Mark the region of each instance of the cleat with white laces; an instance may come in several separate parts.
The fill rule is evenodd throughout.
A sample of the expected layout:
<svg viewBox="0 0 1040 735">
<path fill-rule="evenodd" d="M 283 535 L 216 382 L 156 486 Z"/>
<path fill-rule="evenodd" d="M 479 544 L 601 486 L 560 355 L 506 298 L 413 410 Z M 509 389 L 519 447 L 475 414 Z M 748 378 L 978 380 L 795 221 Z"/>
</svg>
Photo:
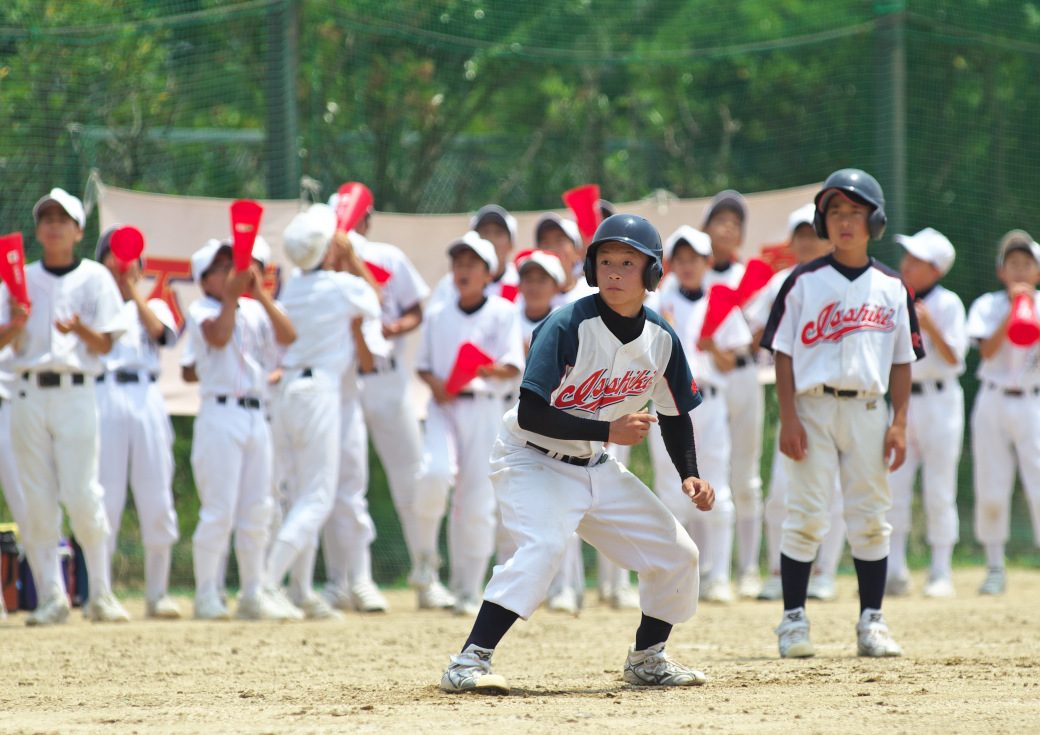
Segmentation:
<svg viewBox="0 0 1040 735">
<path fill-rule="evenodd" d="M 234 617 L 239 620 L 289 620 L 298 621 L 304 619 L 304 613 L 293 605 L 279 590 L 272 588 L 263 588 L 254 595 L 240 598 Z"/>
<path fill-rule="evenodd" d="M 785 610 L 781 625 L 775 631 L 778 638 L 780 657 L 785 658 L 807 658 L 815 655 L 815 650 L 809 636 L 810 625 L 803 606 L 792 610 Z"/>
<path fill-rule="evenodd" d="M 348 589 L 338 584 L 327 584 L 322 593 L 325 601 L 329 606 L 338 610 L 354 611 L 355 608 L 353 600 Z"/>
<path fill-rule="evenodd" d="M 864 610 L 856 627 L 858 639 L 858 655 L 868 657 L 890 657 L 901 656 L 903 652 L 901 648 L 893 639 L 885 622 L 881 611 L 869 608 Z"/>
<path fill-rule="evenodd" d="M 387 601 L 378 588 L 370 579 L 356 583 L 350 587 L 349 594 L 353 607 L 357 611 L 363 613 L 384 613 L 388 611 L 388 605 Z"/>
<path fill-rule="evenodd" d="M 167 595 L 163 595 L 155 600 L 150 599 L 146 601 L 146 617 L 153 619 L 178 619 L 182 616 L 179 608 L 172 598 Z"/>
<path fill-rule="evenodd" d="M 895 574 L 887 579 L 885 592 L 885 596 L 894 597 L 902 597 L 907 596 L 913 591 L 913 583 L 907 572 L 903 571 Z"/>
<path fill-rule="evenodd" d="M 834 576 L 828 573 L 821 573 L 813 574 L 810 579 L 807 590 L 807 598 L 822 601 L 831 601 L 837 598 L 837 590 Z"/>
<path fill-rule="evenodd" d="M 640 603 L 639 594 L 637 588 L 630 584 L 622 584 L 612 591 L 610 598 L 612 608 L 616 610 L 634 610 L 640 608 Z"/>
<path fill-rule="evenodd" d="M 312 593 L 311 595 L 301 601 L 295 603 L 297 608 L 302 611 L 306 618 L 312 620 L 342 620 L 343 616 L 340 612 L 332 607 L 324 597 Z"/>
<path fill-rule="evenodd" d="M 111 592 L 103 592 L 91 599 L 90 614 L 90 619 L 94 622 L 129 622 L 130 617 L 127 612 Z"/>
<path fill-rule="evenodd" d="M 737 591 L 740 598 L 751 599 L 757 598 L 763 587 L 763 583 L 760 575 L 757 569 L 750 568 L 743 571 L 739 574 L 737 585 Z"/>
<path fill-rule="evenodd" d="M 70 607 L 66 593 L 59 589 L 55 589 L 45 598 L 41 599 L 36 609 L 26 619 L 26 626 L 50 626 L 65 623 L 70 615 Z"/>
<path fill-rule="evenodd" d="M 231 616 L 230 612 L 224 603 L 221 595 L 217 594 L 212 595 L 196 596 L 194 603 L 194 618 L 198 620 L 219 620 L 223 621 L 230 620 Z"/>
<path fill-rule="evenodd" d="M 457 598 L 453 613 L 457 616 L 474 617 L 478 614 L 482 602 L 479 598 L 467 596 L 462 596 Z"/>
<path fill-rule="evenodd" d="M 509 694 L 509 686 L 505 678 L 491 672 L 490 660 L 494 649 L 487 649 L 471 644 L 461 653 L 450 657 L 451 663 L 442 676 L 440 687 L 447 692 L 470 692 L 489 694 Z"/>
<path fill-rule="evenodd" d="M 708 581 L 701 587 L 699 597 L 701 601 L 723 604 L 731 604 L 734 600 L 732 587 L 729 581 L 724 579 L 714 579 Z"/>
<path fill-rule="evenodd" d="M 417 602 L 419 610 L 432 609 L 453 609 L 457 601 L 454 595 L 449 592 L 440 581 L 435 580 L 423 587 L 417 589 Z"/>
<path fill-rule="evenodd" d="M 577 593 L 570 587 L 563 587 L 557 592 L 550 596 L 547 601 L 547 607 L 550 611 L 559 612 L 575 615 L 579 609 Z"/>
<path fill-rule="evenodd" d="M 627 683 L 638 686 L 692 686 L 703 685 L 707 679 L 702 672 L 688 668 L 671 659 L 664 651 L 665 643 L 662 642 L 643 651 L 635 651 L 634 646 L 630 647 L 624 669 L 623 678 Z"/>
<path fill-rule="evenodd" d="M 978 590 L 978 594 L 983 595 L 999 596 L 1004 594 L 1006 590 L 1006 574 L 1004 568 L 990 568 L 984 581 Z"/>
<path fill-rule="evenodd" d="M 923 596 L 930 598 L 951 598 L 955 597 L 955 591 L 952 580 L 949 576 L 936 576 L 930 578 L 923 590 Z"/>
<path fill-rule="evenodd" d="M 783 595 L 782 580 L 779 573 L 775 573 L 770 575 L 763 585 L 757 597 L 758 600 L 777 600 L 782 599 Z"/>
</svg>

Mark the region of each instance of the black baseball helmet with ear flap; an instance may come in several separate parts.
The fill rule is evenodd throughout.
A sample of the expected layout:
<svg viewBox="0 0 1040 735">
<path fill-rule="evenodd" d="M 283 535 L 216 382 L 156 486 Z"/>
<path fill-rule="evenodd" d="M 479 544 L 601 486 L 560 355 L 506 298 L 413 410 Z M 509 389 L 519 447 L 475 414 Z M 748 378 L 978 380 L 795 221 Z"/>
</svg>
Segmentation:
<svg viewBox="0 0 1040 735">
<path fill-rule="evenodd" d="M 862 170 L 854 169 L 842 169 L 831 174 L 825 181 L 821 190 L 815 197 L 814 227 L 818 236 L 822 239 L 828 239 L 825 208 L 832 195 L 839 193 L 849 194 L 875 208 L 868 217 L 868 228 L 871 238 L 876 240 L 882 237 L 887 223 L 884 195 L 879 183 L 871 176 Z"/>
<path fill-rule="evenodd" d="M 587 249 L 584 268 L 587 283 L 594 287 L 598 285 L 595 270 L 595 254 L 598 246 L 606 242 L 622 242 L 651 257 L 643 273 L 644 288 L 649 291 L 655 290 L 663 277 L 663 267 L 662 262 L 663 250 L 660 235 L 654 226 L 644 218 L 630 214 L 615 214 L 604 220 L 597 229 L 592 242 Z"/>
</svg>

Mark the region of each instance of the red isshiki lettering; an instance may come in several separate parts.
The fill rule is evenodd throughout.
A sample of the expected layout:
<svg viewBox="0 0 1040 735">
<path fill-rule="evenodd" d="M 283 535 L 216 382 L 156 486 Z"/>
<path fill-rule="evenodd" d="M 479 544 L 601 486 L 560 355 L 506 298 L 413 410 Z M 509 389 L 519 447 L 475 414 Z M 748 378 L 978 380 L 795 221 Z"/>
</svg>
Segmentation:
<svg viewBox="0 0 1040 735">
<path fill-rule="evenodd" d="M 573 408 L 593 412 L 601 408 L 618 403 L 629 397 L 646 393 L 650 388 L 658 372 L 648 370 L 628 371 L 622 376 L 612 378 L 606 377 L 607 370 L 602 369 L 595 372 L 579 384 L 571 384 L 564 388 L 553 402 L 555 406 L 562 409 Z"/>
<path fill-rule="evenodd" d="M 823 307 L 815 320 L 807 322 L 802 329 L 801 338 L 804 345 L 811 346 L 821 342 L 839 342 L 847 335 L 853 332 L 867 330 L 889 332 L 895 329 L 895 308 L 876 304 L 863 304 L 859 308 L 853 307 L 843 310 L 838 302 L 831 302 Z"/>
</svg>

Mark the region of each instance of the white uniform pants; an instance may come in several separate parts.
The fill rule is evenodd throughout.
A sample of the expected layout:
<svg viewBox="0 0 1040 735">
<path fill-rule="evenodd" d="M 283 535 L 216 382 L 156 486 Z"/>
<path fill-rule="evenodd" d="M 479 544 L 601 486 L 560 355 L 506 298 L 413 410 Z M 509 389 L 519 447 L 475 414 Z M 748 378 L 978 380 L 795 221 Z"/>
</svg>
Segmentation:
<svg viewBox="0 0 1040 735">
<path fill-rule="evenodd" d="M 810 562 L 815 559 L 819 545 L 829 529 L 835 474 L 840 476 L 848 538 L 853 557 L 866 561 L 877 561 L 888 556 L 890 527 L 885 517 L 892 503 L 884 452 L 884 440 L 888 426 L 888 408 L 882 396 L 866 398 L 840 398 L 826 394 L 816 395 L 802 394 L 795 397 L 797 414 L 807 434 L 808 450 L 805 458 L 798 462 L 784 457 L 789 483 L 787 498 L 787 515 L 783 525 L 782 553 L 795 561 Z"/>
<path fill-rule="evenodd" d="M 7 398 L 0 400 L 0 484 L 3 490 L 4 496 L 13 519 L 20 529 L 24 529 L 28 523 L 28 512 L 12 442 L 11 429 L 12 402 Z"/>
<path fill-rule="evenodd" d="M 750 357 L 746 357 L 747 363 L 744 367 L 738 367 L 727 373 L 725 394 L 731 443 L 730 460 L 731 465 L 730 484 L 736 516 L 736 530 L 738 541 L 738 568 L 742 571 L 758 568 L 761 543 L 763 512 L 762 487 L 760 468 L 762 451 L 764 416 L 764 390 L 759 380 L 757 363 Z"/>
<path fill-rule="evenodd" d="M 920 469 L 922 480 L 922 496 L 927 526 L 927 542 L 931 545 L 953 545 L 959 540 L 959 525 L 956 501 L 958 468 L 963 440 L 964 418 L 963 392 L 956 380 L 945 380 L 942 390 L 937 390 L 934 380 L 920 383 L 923 392 L 910 397 L 907 431 L 907 451 L 905 463 L 890 475 L 893 503 L 888 519 L 895 533 L 907 535 L 911 528 L 911 509 L 915 477 Z"/>
<path fill-rule="evenodd" d="M 232 396 L 223 405 L 209 397 L 204 398 L 195 421 L 191 463 L 201 505 L 198 524 L 193 535 L 196 593 L 198 597 L 217 593 L 219 566 L 226 559 L 231 531 L 235 531 L 234 544 L 243 594 L 248 597 L 256 593 L 261 583 L 272 503 L 271 485 L 272 457 L 270 431 L 262 410 L 240 407 Z"/>
<path fill-rule="evenodd" d="M 1040 396 L 1030 390 L 1018 396 L 1004 394 L 1003 389 L 984 385 L 978 392 L 972 417 L 972 446 L 974 462 L 975 511 L 975 532 L 977 540 L 983 544 L 1006 544 L 1009 538 L 1011 498 L 1017 469 L 1029 504 L 1035 543 L 1040 544 Z"/>
<path fill-rule="evenodd" d="M 646 614 L 675 625 L 688 619 L 696 612 L 698 592 L 697 547 L 662 502 L 636 477 L 612 458 L 592 467 L 575 466 L 551 458 L 535 450 L 501 438 L 496 441 L 491 458 L 491 477 L 500 506 L 503 523 L 517 544 L 517 551 L 506 564 L 496 566 L 483 598 L 504 607 L 527 619 L 543 599 L 574 532 L 624 568 L 638 571 L 641 610 Z"/>
<path fill-rule="evenodd" d="M 488 474 L 491 449 L 502 423 L 502 398 L 497 396 L 478 395 L 473 397 L 459 397 L 444 406 L 430 401 L 425 428 L 422 471 L 418 483 L 415 507 L 418 530 L 419 553 L 431 555 L 436 553 L 440 526 L 448 506 L 449 488 L 454 487 L 448 525 L 448 544 L 451 592 L 461 599 L 479 599 L 495 544 L 496 508 L 495 496 Z"/>
<path fill-rule="evenodd" d="M 107 591 L 111 572 L 104 567 L 104 547 L 108 542 L 110 528 L 103 502 L 103 492 L 98 479 L 98 417 L 93 376 L 87 376 L 81 385 L 71 384 L 70 375 L 63 375 L 61 387 L 39 388 L 34 374 L 29 380 L 19 378 L 11 388 L 14 395 L 11 416 L 13 448 L 17 459 L 27 510 L 27 518 L 22 537 L 37 586 L 43 596 L 55 589 L 64 590 L 64 582 L 58 566 L 57 549 L 61 536 L 62 504 L 68 514 L 72 530 L 81 546 L 93 552 L 86 554 L 92 594 Z"/>
</svg>

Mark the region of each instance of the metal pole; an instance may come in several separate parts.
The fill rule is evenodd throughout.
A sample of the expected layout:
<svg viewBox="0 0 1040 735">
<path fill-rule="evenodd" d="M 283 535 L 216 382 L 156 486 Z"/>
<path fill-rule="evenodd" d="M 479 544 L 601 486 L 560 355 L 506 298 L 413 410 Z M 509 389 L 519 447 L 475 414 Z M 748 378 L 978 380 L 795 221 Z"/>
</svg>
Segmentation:
<svg viewBox="0 0 1040 735">
<path fill-rule="evenodd" d="M 265 21 L 265 52 L 264 56 L 266 71 L 264 83 L 266 114 L 266 136 L 264 159 L 268 198 L 293 199 L 298 195 L 300 164 L 297 146 L 298 124 L 296 86 L 298 51 L 298 0 L 287 0 L 271 8 Z"/>
<path fill-rule="evenodd" d="M 906 127 L 906 61 L 904 28 L 906 5 L 905 0 L 894 2 L 877 2 L 874 9 L 880 17 L 875 40 L 876 72 L 876 105 L 875 146 L 878 169 L 876 175 L 885 192 L 888 221 L 887 235 L 905 232 L 907 217 Z"/>
</svg>

